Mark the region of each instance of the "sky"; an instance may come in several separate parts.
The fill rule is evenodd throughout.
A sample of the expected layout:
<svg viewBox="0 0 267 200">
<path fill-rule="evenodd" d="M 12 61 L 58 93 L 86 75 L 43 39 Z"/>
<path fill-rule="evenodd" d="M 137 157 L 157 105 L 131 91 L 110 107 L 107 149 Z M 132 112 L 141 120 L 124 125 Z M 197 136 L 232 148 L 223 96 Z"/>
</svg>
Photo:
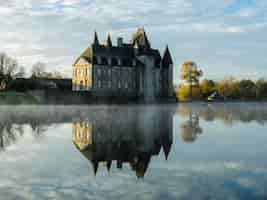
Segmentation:
<svg viewBox="0 0 267 200">
<path fill-rule="evenodd" d="M 179 72 L 181 64 L 187 60 L 194 60 L 203 71 L 205 78 L 219 79 L 229 76 L 254 79 L 267 76 L 267 0 L 226 0 L 222 1 L 208 0 L 203 1 L 195 0 L 145 0 L 141 1 L 123 0 L 7 0 L 1 0 L 0 9 L 0 49 L 18 60 L 29 71 L 34 63 L 39 61 L 47 64 L 49 70 L 55 70 L 60 71 L 69 76 L 71 75 L 71 65 L 84 49 L 88 47 L 92 41 L 94 30 L 98 31 L 100 40 L 104 41 L 108 33 L 110 33 L 114 44 L 118 36 L 123 36 L 125 41 L 129 41 L 133 33 L 140 27 L 145 27 L 153 48 L 158 48 L 162 53 L 168 43 L 174 62 L 174 69 L 175 82 L 179 82 Z"/>
</svg>

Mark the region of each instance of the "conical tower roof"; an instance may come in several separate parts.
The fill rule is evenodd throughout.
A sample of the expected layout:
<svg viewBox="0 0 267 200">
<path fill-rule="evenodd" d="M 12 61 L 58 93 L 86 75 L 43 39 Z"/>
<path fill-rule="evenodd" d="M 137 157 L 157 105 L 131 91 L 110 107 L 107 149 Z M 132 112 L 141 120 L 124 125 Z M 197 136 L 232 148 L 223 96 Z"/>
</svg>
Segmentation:
<svg viewBox="0 0 267 200">
<path fill-rule="evenodd" d="M 173 64 L 173 61 L 169 50 L 168 45 L 165 50 L 164 55 L 162 61 L 162 66 L 164 67 L 168 67 Z"/>
<path fill-rule="evenodd" d="M 111 38 L 109 33 L 105 42 L 105 46 L 110 47 L 112 47 L 112 43 Z"/>
<path fill-rule="evenodd" d="M 97 32 L 95 30 L 94 34 L 94 38 L 93 45 L 99 45 L 99 42 Z"/>
<path fill-rule="evenodd" d="M 136 43 L 139 47 L 140 46 L 147 48 L 150 48 L 150 43 L 148 39 L 145 31 L 144 28 L 139 28 L 137 31 L 137 33 L 133 35 L 132 39 L 131 43 L 132 41 L 132 45 L 136 45 Z"/>
</svg>

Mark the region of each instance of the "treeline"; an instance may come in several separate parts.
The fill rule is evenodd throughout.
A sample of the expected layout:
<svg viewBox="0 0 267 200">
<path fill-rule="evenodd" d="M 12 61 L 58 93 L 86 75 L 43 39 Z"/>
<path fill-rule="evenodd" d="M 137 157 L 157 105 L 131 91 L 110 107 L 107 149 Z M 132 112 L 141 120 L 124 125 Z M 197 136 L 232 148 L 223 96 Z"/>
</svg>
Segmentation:
<svg viewBox="0 0 267 200">
<path fill-rule="evenodd" d="M 192 89 L 192 93 L 190 93 L 190 86 L 187 84 L 183 84 L 179 86 L 176 92 L 177 99 L 181 101 L 187 101 L 191 99 L 194 100 L 207 100 L 211 95 L 215 95 L 215 100 L 242 100 L 246 101 L 261 100 L 267 100 L 267 80 L 262 78 L 256 81 L 245 79 L 240 80 L 233 78 L 227 78 L 217 81 L 206 79 L 202 80 L 199 84 L 193 85 Z"/>
<path fill-rule="evenodd" d="M 13 58 L 3 52 L 0 52 L 0 78 L 12 79 L 17 78 L 25 78 L 26 76 L 25 67 L 19 64 L 16 59 Z M 32 65 L 31 70 L 28 76 L 26 77 L 33 78 L 63 78 L 63 76 L 60 72 L 56 71 L 49 72 L 45 63 L 40 62 L 36 62 L 36 63 Z"/>
<path fill-rule="evenodd" d="M 64 78 L 62 74 L 60 72 L 56 71 L 49 72 L 45 63 L 39 62 L 35 63 L 31 68 L 31 71 L 27 74 L 26 75 L 25 68 L 25 67 L 19 64 L 16 59 L 13 58 L 2 52 L 1 54 L 0 52 L 0 91 L 16 89 L 17 90 L 24 90 L 25 88 L 29 89 L 42 87 L 44 86 L 35 80 L 42 79 L 52 79 L 50 78 L 60 79 Z M 37 85 L 39 84 L 40 86 Z"/>
<path fill-rule="evenodd" d="M 240 80 L 232 77 L 227 78 L 217 81 L 206 79 L 200 81 L 200 79 L 203 75 L 202 71 L 196 63 L 192 61 L 187 61 L 182 64 L 180 73 L 183 83 L 177 88 L 176 93 L 177 101 L 205 100 L 215 101 L 222 100 L 220 101 L 233 100 L 244 100 L 248 101 L 257 100 L 267 100 L 267 80 L 263 79 L 263 78 L 256 81 L 245 79 Z"/>
</svg>

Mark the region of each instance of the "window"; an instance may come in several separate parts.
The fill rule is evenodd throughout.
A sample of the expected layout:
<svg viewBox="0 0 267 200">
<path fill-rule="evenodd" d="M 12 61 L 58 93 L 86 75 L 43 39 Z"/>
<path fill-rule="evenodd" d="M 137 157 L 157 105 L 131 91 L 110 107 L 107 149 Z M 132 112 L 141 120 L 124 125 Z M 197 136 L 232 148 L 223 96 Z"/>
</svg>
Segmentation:
<svg viewBox="0 0 267 200">
<path fill-rule="evenodd" d="M 101 64 L 104 65 L 108 65 L 108 62 L 106 58 L 105 57 L 101 57 Z"/>
<path fill-rule="evenodd" d="M 101 81 L 98 81 L 98 88 L 101 88 Z"/>
<path fill-rule="evenodd" d="M 80 81 L 80 88 L 82 91 L 83 87 L 83 81 Z"/>
<path fill-rule="evenodd" d="M 111 64 L 113 65 L 111 66 L 118 66 L 118 60 L 116 58 L 112 58 Z"/>
<path fill-rule="evenodd" d="M 122 65 L 125 66 L 132 66 L 132 62 L 131 59 L 127 58 L 123 58 L 122 61 Z"/>
<path fill-rule="evenodd" d="M 98 76 L 101 76 L 101 69 L 97 69 L 97 72 Z"/>
</svg>

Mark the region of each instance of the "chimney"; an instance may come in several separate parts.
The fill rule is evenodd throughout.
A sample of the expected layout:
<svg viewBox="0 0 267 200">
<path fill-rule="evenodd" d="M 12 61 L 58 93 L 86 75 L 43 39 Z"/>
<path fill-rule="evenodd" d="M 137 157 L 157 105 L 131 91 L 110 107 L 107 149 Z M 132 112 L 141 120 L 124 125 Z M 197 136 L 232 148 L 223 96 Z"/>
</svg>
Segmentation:
<svg viewBox="0 0 267 200">
<path fill-rule="evenodd" d="M 122 37 L 118 37 L 117 42 L 118 47 L 122 47 L 123 45 L 123 38 Z"/>
</svg>

